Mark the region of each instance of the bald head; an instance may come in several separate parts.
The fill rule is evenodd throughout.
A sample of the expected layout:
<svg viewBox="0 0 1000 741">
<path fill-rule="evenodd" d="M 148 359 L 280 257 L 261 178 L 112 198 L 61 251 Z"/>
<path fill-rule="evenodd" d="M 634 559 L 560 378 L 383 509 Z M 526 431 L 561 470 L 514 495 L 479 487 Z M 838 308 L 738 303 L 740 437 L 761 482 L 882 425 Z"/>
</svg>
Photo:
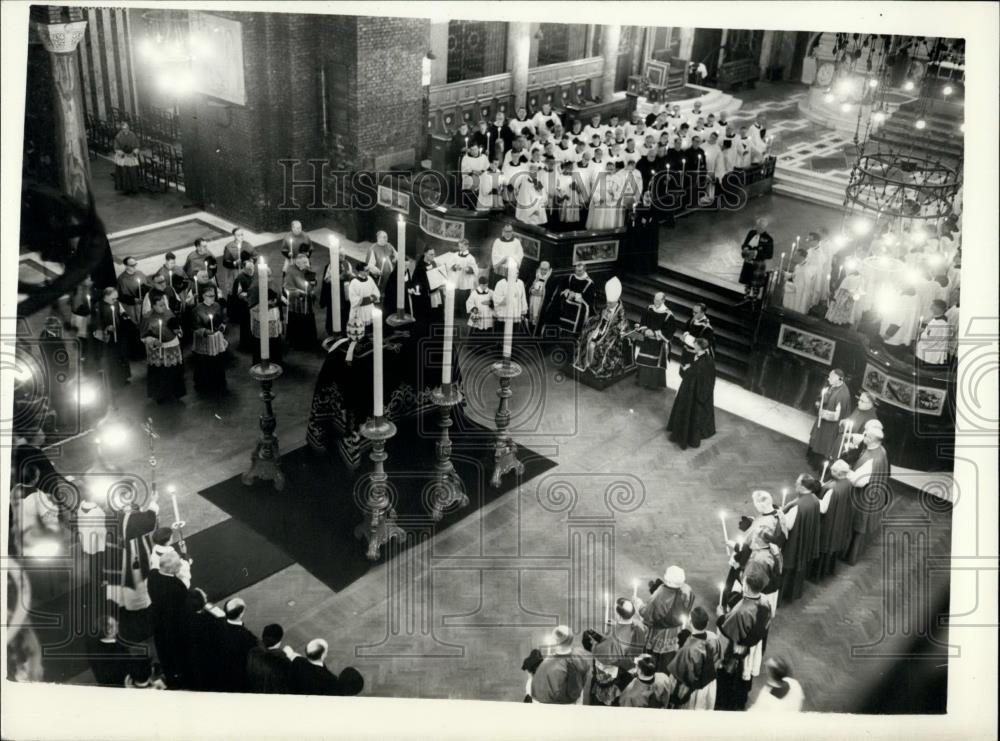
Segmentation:
<svg viewBox="0 0 1000 741">
<path fill-rule="evenodd" d="M 328 643 L 323 639 L 316 639 L 310 640 L 306 647 L 306 657 L 312 661 L 322 661 L 326 656 L 328 649 Z"/>
</svg>

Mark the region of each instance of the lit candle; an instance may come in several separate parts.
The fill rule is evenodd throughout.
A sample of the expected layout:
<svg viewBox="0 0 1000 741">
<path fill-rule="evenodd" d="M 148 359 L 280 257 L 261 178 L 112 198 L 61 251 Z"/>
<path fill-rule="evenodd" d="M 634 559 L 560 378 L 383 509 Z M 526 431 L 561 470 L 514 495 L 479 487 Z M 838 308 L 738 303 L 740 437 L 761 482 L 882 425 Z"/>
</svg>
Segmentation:
<svg viewBox="0 0 1000 741">
<path fill-rule="evenodd" d="M 605 623 L 611 623 L 610 614 L 610 602 L 609 593 L 605 591 L 604 595 L 605 607 Z"/>
<path fill-rule="evenodd" d="M 397 313 L 401 315 L 405 313 L 405 277 L 406 257 L 405 240 L 406 236 L 405 229 L 406 224 L 404 216 L 400 214 L 397 224 Z"/>
<path fill-rule="evenodd" d="M 443 354 L 442 385 L 449 392 L 452 378 L 452 365 L 455 298 L 455 284 L 449 281 L 445 285 L 444 343 Z"/>
<path fill-rule="evenodd" d="M 729 540 L 726 522 L 726 515 L 725 511 L 719 511 L 719 518 L 721 522 L 724 536 L 724 542 L 728 543 Z"/>
<path fill-rule="evenodd" d="M 829 460 L 825 460 L 821 474 L 820 483 L 824 483 L 829 464 Z"/>
<path fill-rule="evenodd" d="M 785 504 L 788 491 L 787 487 L 782 489 L 782 495 L 781 502 L 782 508 Z"/>
<path fill-rule="evenodd" d="M 163 362 L 164 356 L 164 349 L 162 343 L 163 342 L 162 335 L 162 330 L 163 326 L 162 319 L 158 319 L 158 325 L 159 341 L 160 345 L 159 347 L 161 358 L 161 363 Z"/>
<path fill-rule="evenodd" d="M 214 315 L 211 313 L 209 313 L 210 331 L 211 334 L 214 334 Z"/>
<path fill-rule="evenodd" d="M 330 265 L 329 268 L 331 299 L 332 328 L 334 333 L 341 333 L 341 291 L 340 268 L 339 264 L 340 256 L 339 240 L 335 236 L 331 236 L 329 246 Z"/>
<path fill-rule="evenodd" d="M 174 516 L 174 522 L 177 523 L 181 521 L 178 504 L 176 496 L 176 490 L 172 485 L 167 488 L 171 498 Z"/>
<path fill-rule="evenodd" d="M 782 252 L 780 257 L 779 266 L 779 272 L 783 272 L 784 270 L 784 262 L 786 253 Z"/>
<path fill-rule="evenodd" d="M 507 281 L 506 309 L 507 313 L 504 337 L 503 350 L 503 357 L 508 361 L 511 357 L 512 351 L 513 331 L 516 314 L 515 299 L 515 290 L 517 275 L 516 264 L 512 257 L 508 262 Z"/>
<path fill-rule="evenodd" d="M 372 313 L 373 342 L 374 346 L 373 367 L 374 376 L 373 383 L 373 413 L 376 418 L 384 417 L 383 390 L 383 340 L 382 313 L 381 309 L 373 308 Z"/>
<path fill-rule="evenodd" d="M 825 386 L 821 391 L 821 395 L 819 405 L 819 412 L 816 425 L 817 429 L 821 427 L 823 408 L 827 389 Z"/>
<path fill-rule="evenodd" d="M 492 158 L 492 154 L 490 150 L 490 133 L 491 132 L 487 131 L 486 136 L 486 150 L 487 158 L 491 160 Z"/>
<path fill-rule="evenodd" d="M 258 274 L 258 311 L 260 331 L 260 359 L 266 365 L 269 358 L 269 320 L 268 297 L 268 268 L 265 260 L 262 256 L 259 261 Z"/>
<path fill-rule="evenodd" d="M 639 581 L 638 579 L 633 579 L 632 586 L 633 586 L 633 590 L 632 597 L 634 603 L 637 599 L 637 593 L 638 589 Z"/>
<path fill-rule="evenodd" d="M 117 331 L 117 322 L 116 318 L 118 306 L 121 306 L 116 304 L 111 306 L 112 330 L 114 337 L 115 344 L 118 340 Z"/>
<path fill-rule="evenodd" d="M 723 607 L 723 600 L 725 588 L 725 583 L 721 581 L 718 585 L 719 591 L 719 608 Z"/>
</svg>

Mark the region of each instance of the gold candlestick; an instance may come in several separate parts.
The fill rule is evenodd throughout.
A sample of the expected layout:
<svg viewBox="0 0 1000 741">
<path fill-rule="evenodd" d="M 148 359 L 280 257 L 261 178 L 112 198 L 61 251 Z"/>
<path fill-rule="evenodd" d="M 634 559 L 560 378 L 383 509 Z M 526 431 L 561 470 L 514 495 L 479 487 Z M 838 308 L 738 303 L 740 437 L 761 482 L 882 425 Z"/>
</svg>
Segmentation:
<svg viewBox="0 0 1000 741">
<path fill-rule="evenodd" d="M 524 466 L 517 458 L 517 448 L 507 430 L 510 420 L 509 400 L 513 395 L 511 388 L 511 379 L 520 375 L 522 370 L 519 364 L 507 358 L 492 365 L 492 372 L 497 376 L 499 383 L 497 394 L 500 400 L 495 417 L 497 435 L 494 452 L 494 470 L 490 484 L 495 488 L 499 488 L 502 476 L 513 470 L 519 477 L 523 474 Z"/>
<path fill-rule="evenodd" d="M 380 559 L 380 547 L 396 537 L 405 538 L 405 533 L 396 523 L 396 513 L 391 501 L 387 484 L 388 477 L 384 469 L 384 463 L 388 456 L 385 450 L 386 442 L 397 434 L 396 426 L 384 416 L 368 419 L 361 427 L 361 435 L 372 442 L 372 450 L 369 455 L 374 467 L 362 506 L 366 520 L 355 528 L 355 535 L 358 539 L 367 538 L 368 546 L 366 555 L 368 559 L 374 561 Z"/>
</svg>

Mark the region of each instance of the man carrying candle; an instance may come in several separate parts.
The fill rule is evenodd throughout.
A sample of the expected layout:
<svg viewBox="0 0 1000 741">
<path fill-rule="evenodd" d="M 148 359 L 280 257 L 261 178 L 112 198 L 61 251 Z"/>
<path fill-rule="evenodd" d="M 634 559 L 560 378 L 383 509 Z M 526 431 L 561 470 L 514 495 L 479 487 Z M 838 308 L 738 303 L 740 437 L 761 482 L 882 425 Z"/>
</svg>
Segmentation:
<svg viewBox="0 0 1000 741">
<path fill-rule="evenodd" d="M 574 633 L 568 626 L 560 625 L 555 628 L 551 637 L 552 655 L 546 656 L 534 672 L 531 682 L 531 697 L 534 702 L 554 704 L 574 704 L 580 701 L 592 671 L 592 656 L 581 647 L 574 646 Z"/>
<path fill-rule="evenodd" d="M 199 237 L 194 242 L 194 250 L 188 253 L 183 270 L 189 280 L 193 280 L 198 273 L 207 268 L 209 268 L 213 278 L 217 267 L 217 263 L 210 251 L 207 243 L 204 239 Z"/>
<path fill-rule="evenodd" d="M 527 318 L 528 306 L 523 282 L 519 279 L 515 279 L 512 290 L 506 277 L 499 280 L 496 284 L 493 291 L 496 316 L 506 324 L 513 321 L 513 333 L 524 336 L 528 334 Z M 516 275 L 515 263 L 511 262 L 509 268 L 511 275 Z"/>
<path fill-rule="evenodd" d="M 810 579 L 817 582 L 835 574 L 837 560 L 845 557 L 849 548 L 853 532 L 853 506 L 851 500 L 852 485 L 847 477 L 850 467 L 844 460 L 836 460 L 830 468 L 831 480 L 823 484 L 819 508 L 821 516 L 820 524 L 819 553 Z"/>
<path fill-rule="evenodd" d="M 140 336 L 147 349 L 147 395 L 159 404 L 180 399 L 186 394 L 183 363 L 180 341 L 182 334 L 179 319 L 168 309 L 165 295 L 158 292 L 152 296 L 152 311 L 143 321 Z"/>
<path fill-rule="evenodd" d="M 311 258 L 312 250 L 312 240 L 308 233 L 304 232 L 300 220 L 293 220 L 290 225 L 290 231 L 283 239 L 281 251 L 285 259 L 283 266 L 283 273 L 287 270 L 296 255 L 303 252 Z"/>
<path fill-rule="evenodd" d="M 860 452 L 847 476 L 854 488 L 852 499 L 855 508 L 852 540 L 847 556 L 847 562 L 852 565 L 859 559 L 868 543 L 879 531 L 884 513 L 892 503 L 892 493 L 889 482 L 891 469 L 883 443 L 884 433 L 881 424 L 876 421 L 866 424 L 859 448 Z"/>
<path fill-rule="evenodd" d="M 811 475 L 803 474 L 798 477 L 795 486 L 795 497 L 783 507 L 788 537 L 782 549 L 782 585 L 780 591 L 780 604 L 790 603 L 801 596 L 806 577 L 813 571 L 820 548 L 820 502 L 817 496 L 821 490 L 820 483 Z"/>
<path fill-rule="evenodd" d="M 398 265 L 398 258 L 397 251 L 393 245 L 388 242 L 388 233 L 380 229 L 376 234 L 376 242 L 371 245 L 365 260 L 369 276 L 375 281 L 378 288 L 379 296 L 383 303 L 392 297 L 387 294 L 391 279 Z"/>
<path fill-rule="evenodd" d="M 147 582 L 150 571 L 149 559 L 152 548 L 151 534 L 156 530 L 159 504 L 155 489 L 151 497 L 140 497 L 141 501 L 128 502 L 119 509 L 111 509 L 114 522 L 111 529 L 113 534 L 105 539 L 105 574 L 107 585 L 107 599 L 119 607 L 119 620 L 125 621 L 122 611 L 134 614 L 149 607 L 150 601 Z M 140 639 L 145 639 L 148 635 L 133 637 Z"/>
<path fill-rule="evenodd" d="M 128 315 L 134 327 L 138 328 L 141 324 L 142 320 L 141 310 L 144 297 L 151 289 L 146 275 L 137 269 L 138 262 L 134 257 L 128 256 L 123 259 L 124 271 L 118 275 L 117 282 L 118 301 Z M 135 333 L 124 338 L 128 343 L 130 357 L 134 359 L 141 356 L 142 348 Z"/>
<path fill-rule="evenodd" d="M 605 627 L 605 632 L 600 641 L 592 649 L 593 655 L 607 668 L 616 673 L 614 681 L 620 689 L 624 689 L 632 679 L 630 672 L 637 657 L 643 654 L 648 641 L 649 628 L 636 613 L 636 602 L 623 598 L 617 598 L 611 624 Z"/>
<path fill-rule="evenodd" d="M 748 564 L 743 580 L 741 597 L 734 607 L 729 608 L 728 604 L 717 608 L 719 633 L 727 638 L 721 669 L 717 677 L 717 695 L 715 710 L 745 710 L 753 678 L 759 676 L 762 663 L 763 646 L 773 614 L 769 606 L 761 600 L 761 591 L 765 586 L 768 579 L 764 565 L 752 561 Z"/>
<path fill-rule="evenodd" d="M 807 452 L 807 458 L 816 469 L 822 460 L 835 460 L 839 454 L 840 432 L 840 421 L 851 413 L 853 405 L 850 392 L 844 381 L 844 371 L 838 368 L 831 371 L 828 376 L 828 385 L 823 388 L 817 401 L 818 417 L 811 429 Z"/>
<path fill-rule="evenodd" d="M 462 203 L 465 208 L 474 209 L 476 207 L 480 176 L 490 168 L 489 158 L 481 152 L 478 142 L 472 141 L 462 158 L 460 164 L 462 191 Z"/>
<path fill-rule="evenodd" d="M 656 659 L 656 670 L 666 672 L 669 664 L 679 648 L 678 637 L 682 627 L 695 602 L 695 596 L 690 588 L 685 582 L 685 572 L 680 566 L 672 565 L 667 568 L 662 581 L 656 580 L 650 583 L 651 599 L 647 604 L 637 597 L 636 604 L 639 615 L 649 632 L 645 648 Z"/>
<path fill-rule="evenodd" d="M 240 333 L 238 348 L 239 352 L 252 352 L 254 340 L 250 324 L 250 291 L 254 282 L 255 264 L 254 259 L 244 259 L 241 264 L 240 272 L 234 279 L 228 306 L 228 313 L 231 320 L 239 325 Z"/>
<path fill-rule="evenodd" d="M 117 289 L 113 287 L 108 287 L 103 290 L 100 303 L 95 314 L 96 328 L 93 335 L 100 344 L 101 367 L 106 388 L 111 392 L 130 383 L 131 373 L 129 362 L 128 338 L 138 335 L 138 328 L 132 321 L 119 301 Z M 114 400 L 114 394 L 109 397 Z"/>
<path fill-rule="evenodd" d="M 225 309 L 217 302 L 214 288 L 207 288 L 202 294 L 202 300 L 193 312 L 193 330 L 194 338 L 193 349 L 194 383 L 196 391 L 203 394 L 220 394 L 226 392 L 226 380 L 225 371 L 227 342 L 225 338 L 226 324 Z"/>
<path fill-rule="evenodd" d="M 668 672 L 676 680 L 669 707 L 690 710 L 714 710 L 716 698 L 716 683 L 717 671 L 722 662 L 722 646 L 718 636 L 714 631 L 707 630 L 710 620 L 709 614 L 703 607 L 697 606 L 692 609 L 687 630 L 682 634 L 679 649 L 668 667 Z"/>
<path fill-rule="evenodd" d="M 445 271 L 438 266 L 435 251 L 432 247 L 428 247 L 416 264 L 411 279 L 409 291 L 415 319 L 426 327 L 442 323 L 443 315 L 443 300 L 442 291 L 445 281 Z"/>
<path fill-rule="evenodd" d="M 746 287 L 746 294 L 744 304 L 761 297 L 766 277 L 766 261 L 772 259 L 774 255 L 773 237 L 767 232 L 768 220 L 762 217 L 757 219 L 755 227 L 749 230 L 741 246 L 741 253 L 743 264 L 738 281 Z"/>
<path fill-rule="evenodd" d="M 293 264 L 288 267 L 283 280 L 283 287 L 288 299 L 288 316 L 287 337 L 290 347 L 300 350 L 314 350 L 317 342 L 316 325 L 313 309 L 314 294 L 316 282 L 314 272 L 310 269 L 309 256 L 304 252 L 300 252 L 294 256 Z"/>
<path fill-rule="evenodd" d="M 515 261 L 515 270 L 519 271 L 524 255 L 523 246 L 518 238 L 514 236 L 513 227 L 509 222 L 503 226 L 501 236 L 494 240 L 491 248 L 490 259 L 491 269 L 490 284 L 494 291 L 497 281 L 507 277 L 508 263 L 511 258 Z"/>
</svg>

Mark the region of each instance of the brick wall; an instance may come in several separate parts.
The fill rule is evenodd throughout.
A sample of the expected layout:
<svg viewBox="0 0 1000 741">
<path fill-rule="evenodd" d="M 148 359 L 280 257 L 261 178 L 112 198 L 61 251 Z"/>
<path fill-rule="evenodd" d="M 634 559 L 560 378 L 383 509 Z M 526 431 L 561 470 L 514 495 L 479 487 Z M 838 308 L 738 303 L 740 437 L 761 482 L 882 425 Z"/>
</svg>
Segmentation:
<svg viewBox="0 0 1000 741">
<path fill-rule="evenodd" d="M 419 151 L 423 124 L 422 60 L 429 44 L 429 20 L 220 11 L 215 14 L 242 22 L 246 106 L 225 106 L 197 96 L 181 104 L 181 129 L 190 198 L 206 209 L 256 230 L 282 230 L 296 217 L 309 229 L 328 224 L 330 215 L 309 207 L 308 191 L 298 189 L 298 208 L 281 209 L 284 171 L 278 160 L 330 159 L 334 166 L 372 167 L 376 156 L 390 155 L 392 161 L 411 159 Z M 329 133 L 324 140 L 323 99 L 321 69 L 326 73 L 326 121 Z M 296 179 L 307 179 L 311 172 L 307 167 L 295 170 Z"/>
</svg>

